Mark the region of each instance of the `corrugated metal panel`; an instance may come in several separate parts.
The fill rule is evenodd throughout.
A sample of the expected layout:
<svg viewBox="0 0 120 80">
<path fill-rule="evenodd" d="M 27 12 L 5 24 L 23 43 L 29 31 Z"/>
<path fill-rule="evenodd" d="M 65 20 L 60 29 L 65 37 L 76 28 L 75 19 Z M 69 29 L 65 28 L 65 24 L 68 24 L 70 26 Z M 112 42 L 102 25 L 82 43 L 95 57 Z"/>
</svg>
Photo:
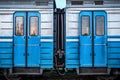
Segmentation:
<svg viewBox="0 0 120 80">
<path fill-rule="evenodd" d="M 13 50 L 13 43 L 11 41 L 7 41 L 7 42 L 4 40 L 4 42 L 2 41 L 0 41 L 0 68 L 11 68 L 12 66 L 12 59 L 13 61 L 12 56 L 13 52 L 12 54 Z M 3 38 L 1 39 L 8 39 L 8 40 L 13 38 L 11 37 L 12 38 L 8 37 L 8 38 L 4 36 L 5 37 L 0 37 L 0 39 Z"/>
</svg>

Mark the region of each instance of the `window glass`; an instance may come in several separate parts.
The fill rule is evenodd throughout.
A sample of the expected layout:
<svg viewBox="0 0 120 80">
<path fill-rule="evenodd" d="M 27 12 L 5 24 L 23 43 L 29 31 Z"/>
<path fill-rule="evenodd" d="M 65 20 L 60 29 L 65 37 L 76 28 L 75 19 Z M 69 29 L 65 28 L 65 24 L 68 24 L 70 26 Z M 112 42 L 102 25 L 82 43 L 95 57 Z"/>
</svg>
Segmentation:
<svg viewBox="0 0 120 80">
<path fill-rule="evenodd" d="M 97 16 L 96 19 L 96 35 L 104 35 L 104 17 L 102 16 Z"/>
<path fill-rule="evenodd" d="M 88 16 L 82 16 L 82 35 L 84 36 L 89 35 L 90 31 L 90 17 Z"/>
<path fill-rule="evenodd" d="M 24 20 L 23 19 L 25 18 L 21 17 L 16 17 L 16 34 L 17 36 L 21 36 L 24 35 L 24 21 L 23 23 Z"/>
<path fill-rule="evenodd" d="M 37 36 L 38 34 L 38 17 L 31 17 L 30 20 L 30 35 L 33 36 Z"/>
</svg>

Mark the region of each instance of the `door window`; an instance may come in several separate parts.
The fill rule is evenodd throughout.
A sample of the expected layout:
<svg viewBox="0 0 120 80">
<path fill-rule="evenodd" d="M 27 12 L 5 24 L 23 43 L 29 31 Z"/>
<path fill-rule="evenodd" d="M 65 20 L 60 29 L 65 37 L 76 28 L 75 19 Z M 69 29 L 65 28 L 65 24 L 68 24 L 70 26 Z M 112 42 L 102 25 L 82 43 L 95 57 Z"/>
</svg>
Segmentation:
<svg viewBox="0 0 120 80">
<path fill-rule="evenodd" d="M 19 36 L 23 36 L 24 34 L 24 21 L 23 23 L 24 19 L 23 17 L 16 17 L 16 35 Z"/>
<path fill-rule="evenodd" d="M 90 17 L 88 16 L 82 16 L 82 35 L 84 36 L 89 35 L 90 31 Z"/>
<path fill-rule="evenodd" d="M 30 20 L 30 35 L 33 36 L 37 36 L 38 34 L 38 17 L 31 17 Z"/>
<path fill-rule="evenodd" d="M 96 19 L 96 35 L 104 35 L 104 16 L 97 16 Z"/>
</svg>

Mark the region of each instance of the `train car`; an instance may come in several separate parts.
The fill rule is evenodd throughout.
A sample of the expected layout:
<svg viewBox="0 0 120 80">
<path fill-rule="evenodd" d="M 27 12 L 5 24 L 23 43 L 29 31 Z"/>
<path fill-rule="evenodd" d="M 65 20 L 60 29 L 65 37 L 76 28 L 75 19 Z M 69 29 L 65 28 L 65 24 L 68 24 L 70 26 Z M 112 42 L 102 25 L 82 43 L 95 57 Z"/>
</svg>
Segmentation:
<svg viewBox="0 0 120 80">
<path fill-rule="evenodd" d="M 42 75 L 44 70 L 56 70 L 59 75 L 65 75 L 65 72 L 72 70 L 76 70 L 77 76 L 82 75 L 108 75 L 112 74 L 116 75 L 120 75 L 120 0 L 66 0 L 66 7 L 63 9 L 57 8 L 53 0 L 25 0 L 27 1 L 22 0 L 18 0 L 14 1 L 10 0 L 0 1 L 0 71 L 5 74 L 10 73 L 8 74 L 21 75 Z"/>
<path fill-rule="evenodd" d="M 118 0 L 67 0 L 66 7 L 66 18 L 65 16 L 66 22 L 66 40 L 65 57 L 66 55 L 65 61 L 66 65 L 65 65 L 67 69 L 76 69 L 77 74 L 80 75 L 107 75 L 112 73 L 113 74 L 120 74 L 120 1 Z"/>
<path fill-rule="evenodd" d="M 43 69 L 49 69 L 53 68 L 53 1 L 51 0 L 15 0 L 17 1 L 9 0 L 1 0 L 0 3 L 0 66 L 1 72 L 8 72 L 11 74 L 26 74 L 24 75 L 30 74 L 35 75 L 33 74 L 40 75 L 41 75 L 43 71 Z"/>
</svg>

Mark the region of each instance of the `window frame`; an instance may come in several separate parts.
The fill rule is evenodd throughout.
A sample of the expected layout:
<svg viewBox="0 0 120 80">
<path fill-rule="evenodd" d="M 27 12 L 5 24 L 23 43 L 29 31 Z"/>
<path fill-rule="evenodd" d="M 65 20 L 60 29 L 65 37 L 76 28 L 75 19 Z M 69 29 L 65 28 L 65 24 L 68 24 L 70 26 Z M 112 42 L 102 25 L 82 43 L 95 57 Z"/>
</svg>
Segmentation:
<svg viewBox="0 0 120 80">
<path fill-rule="evenodd" d="M 104 36 L 105 34 L 105 16 L 103 15 L 99 15 L 95 16 L 95 32 L 96 36 Z M 104 30 L 103 34 L 99 35 L 97 33 L 97 17 L 101 16 L 100 17 L 102 16 L 104 21 L 103 21 L 104 23 L 103 30 L 104 28 L 103 32 Z"/>
<path fill-rule="evenodd" d="M 37 16 L 30 16 L 29 23 L 29 35 L 32 36 L 39 36 L 39 21 L 39 17 Z M 33 17 L 37 17 L 38 21 L 37 25 L 38 25 L 37 27 L 38 31 L 37 30 L 37 35 L 32 35 L 30 34 L 31 30 L 31 18 Z"/>
<path fill-rule="evenodd" d="M 15 35 L 18 36 L 24 36 L 24 16 L 16 16 L 15 19 Z M 16 18 L 18 17 L 22 17 L 23 19 L 23 35 L 17 35 L 16 33 L 17 31 L 16 32 L 17 29 L 16 24 L 17 26 L 16 22 L 17 24 Z"/>
<path fill-rule="evenodd" d="M 81 35 L 84 36 L 90 36 L 90 16 L 88 15 L 84 15 L 82 16 L 81 17 Z M 82 21 L 83 23 L 82 17 L 89 17 L 89 30 L 87 31 L 89 31 L 88 35 L 83 35 L 82 32 L 83 26 L 82 25 Z"/>
</svg>

